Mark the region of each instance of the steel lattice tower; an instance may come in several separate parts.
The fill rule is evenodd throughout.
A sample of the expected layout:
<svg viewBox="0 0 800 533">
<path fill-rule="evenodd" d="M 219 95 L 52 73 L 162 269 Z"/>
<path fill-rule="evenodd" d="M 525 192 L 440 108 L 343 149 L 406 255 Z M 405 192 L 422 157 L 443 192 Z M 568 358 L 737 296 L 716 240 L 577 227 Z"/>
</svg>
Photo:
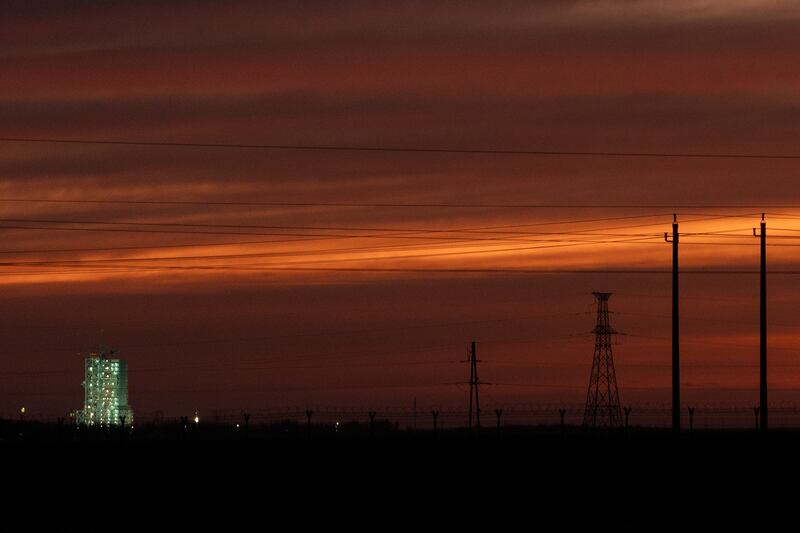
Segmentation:
<svg viewBox="0 0 800 533">
<path fill-rule="evenodd" d="M 480 432 L 480 416 L 479 393 L 478 387 L 481 383 L 478 378 L 477 367 L 478 359 L 477 361 L 476 342 L 472 341 L 470 349 L 469 359 L 470 367 L 470 380 L 469 382 L 470 390 L 468 424 L 468 429 L 472 431 L 473 409 L 473 405 L 476 422 L 477 431 Z"/>
<path fill-rule="evenodd" d="M 584 427 L 621 427 L 623 422 L 612 352 L 612 336 L 618 333 L 610 325 L 608 306 L 608 301 L 611 293 L 592 292 L 597 301 L 597 323 L 593 333 L 595 333 L 595 348 L 585 408 L 583 423 Z"/>
</svg>

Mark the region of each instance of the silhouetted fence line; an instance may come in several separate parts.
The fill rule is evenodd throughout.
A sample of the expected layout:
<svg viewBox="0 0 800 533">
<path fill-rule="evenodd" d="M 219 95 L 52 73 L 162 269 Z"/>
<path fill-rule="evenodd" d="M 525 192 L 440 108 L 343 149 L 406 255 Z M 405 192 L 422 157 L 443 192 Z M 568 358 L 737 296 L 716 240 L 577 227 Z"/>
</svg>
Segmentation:
<svg viewBox="0 0 800 533">
<path fill-rule="evenodd" d="M 216 409 L 200 414 L 197 421 L 187 415 L 164 416 L 161 411 L 136 413 L 134 425 L 180 426 L 184 425 L 201 427 L 207 425 L 235 426 L 254 428 L 283 423 L 314 426 L 359 425 L 369 426 L 371 421 L 376 428 L 378 424 L 397 430 L 413 430 L 415 417 L 418 431 L 434 431 L 434 418 L 431 413 L 437 412 L 436 426 L 439 431 L 467 428 L 469 414 L 466 408 L 439 406 L 419 406 L 416 410 L 406 407 L 378 406 L 367 408 L 324 406 L 312 406 L 258 409 Z M 502 409 L 502 416 L 499 420 L 500 426 L 553 426 L 580 427 L 583 421 L 584 407 L 575 405 L 561 406 L 555 404 L 543 406 L 519 404 L 486 405 L 484 411 L 490 414 Z M 685 407 L 680 415 L 688 429 L 691 408 L 693 430 L 716 429 L 753 429 L 754 408 L 758 403 L 754 401 L 752 405 L 723 406 L 717 405 L 695 405 Z M 671 406 L 642 404 L 627 404 L 629 428 L 670 428 L 672 415 Z M 800 429 L 800 405 L 773 405 L 770 409 L 770 425 L 775 428 Z M 74 425 L 76 421 L 61 414 L 26 412 L 23 417 L 18 413 L 0 413 L 0 418 L 6 422 L 33 422 L 68 425 Z"/>
</svg>

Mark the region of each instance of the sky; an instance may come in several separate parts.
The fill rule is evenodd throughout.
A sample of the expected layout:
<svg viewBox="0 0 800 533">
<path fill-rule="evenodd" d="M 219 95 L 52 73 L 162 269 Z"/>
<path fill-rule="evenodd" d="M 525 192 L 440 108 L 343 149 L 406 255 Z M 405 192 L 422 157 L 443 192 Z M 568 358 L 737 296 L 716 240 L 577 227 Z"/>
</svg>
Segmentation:
<svg viewBox="0 0 800 533">
<path fill-rule="evenodd" d="M 676 212 L 681 223 L 683 393 L 686 405 L 754 405 L 758 391 L 758 243 L 751 231 L 767 212 L 770 270 L 797 271 L 794 234 L 800 229 L 799 159 L 592 156 L 473 153 L 469 150 L 643 153 L 797 155 L 800 115 L 800 7 L 789 1 L 637 1 L 359 2 L 215 2 L 199 1 L 3 2 L 0 30 L 0 247 L 0 412 L 58 416 L 81 405 L 82 357 L 102 340 L 129 362 L 131 404 L 140 417 L 226 410 L 329 406 L 358 408 L 464 406 L 469 368 L 463 361 L 470 341 L 478 341 L 484 407 L 583 405 L 594 347 L 593 291 L 611 291 L 612 325 L 625 334 L 613 348 L 622 401 L 631 405 L 668 405 L 670 379 L 671 245 L 663 241 Z M 770 378 L 773 402 L 793 402 L 800 383 L 797 274 L 769 276 Z M 252 145 L 449 149 L 467 152 L 359 151 L 19 142 L 9 138 Z M 696 274 L 701 270 L 746 270 L 738 274 Z"/>
</svg>

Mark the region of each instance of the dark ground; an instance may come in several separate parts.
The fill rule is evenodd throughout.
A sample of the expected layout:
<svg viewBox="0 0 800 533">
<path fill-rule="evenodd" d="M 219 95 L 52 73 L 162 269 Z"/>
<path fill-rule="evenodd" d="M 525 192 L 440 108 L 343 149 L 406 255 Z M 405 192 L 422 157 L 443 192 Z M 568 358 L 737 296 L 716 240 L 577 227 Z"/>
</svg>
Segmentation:
<svg viewBox="0 0 800 533">
<path fill-rule="evenodd" d="M 41 438 L 15 439 L 8 430 L 0 447 L 3 458 L 3 531 L 69 531 L 102 529 L 109 531 L 261 531 L 326 530 L 414 531 L 468 529 L 501 531 L 585 531 L 602 530 L 629 531 L 794 530 L 800 432 L 773 432 L 764 440 L 754 432 L 714 432 L 685 434 L 677 447 L 668 432 L 637 429 L 627 435 L 568 431 L 563 441 L 557 429 L 515 429 L 498 436 L 486 430 L 478 440 L 461 433 L 395 433 L 345 438 L 270 438 L 255 431 L 244 438 L 212 439 L 189 434 L 184 440 L 132 438 L 120 442 L 114 435 L 78 440 Z"/>
</svg>

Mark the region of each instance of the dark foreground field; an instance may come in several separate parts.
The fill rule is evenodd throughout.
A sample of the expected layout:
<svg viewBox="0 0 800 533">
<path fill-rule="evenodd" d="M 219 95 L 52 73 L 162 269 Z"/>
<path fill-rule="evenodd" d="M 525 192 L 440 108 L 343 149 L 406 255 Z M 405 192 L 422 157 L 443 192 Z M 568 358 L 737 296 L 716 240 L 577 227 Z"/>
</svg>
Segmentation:
<svg viewBox="0 0 800 533">
<path fill-rule="evenodd" d="M 574 432 L 561 436 L 531 430 L 498 438 L 491 433 L 474 440 L 463 434 L 423 434 L 344 439 L 154 440 L 121 442 L 115 439 L 74 442 L 5 440 L 2 444 L 4 489 L 1 530 L 16 531 L 128 530 L 133 531 L 258 531 L 327 530 L 412 531 L 470 529 L 490 531 L 638 531 L 777 530 L 794 529 L 800 517 L 796 511 L 800 433 L 776 432 L 761 440 L 754 432 L 696 433 L 676 445 L 666 432 L 632 431 L 630 435 Z"/>
</svg>

